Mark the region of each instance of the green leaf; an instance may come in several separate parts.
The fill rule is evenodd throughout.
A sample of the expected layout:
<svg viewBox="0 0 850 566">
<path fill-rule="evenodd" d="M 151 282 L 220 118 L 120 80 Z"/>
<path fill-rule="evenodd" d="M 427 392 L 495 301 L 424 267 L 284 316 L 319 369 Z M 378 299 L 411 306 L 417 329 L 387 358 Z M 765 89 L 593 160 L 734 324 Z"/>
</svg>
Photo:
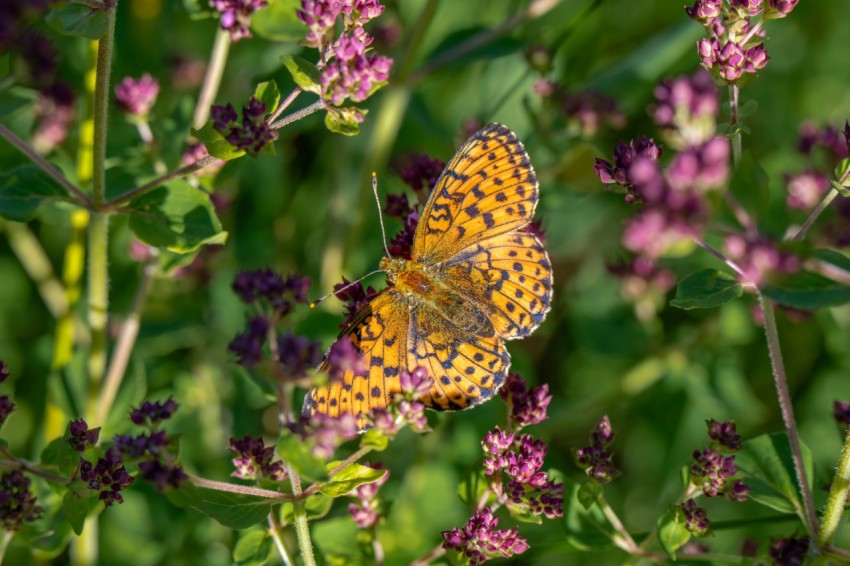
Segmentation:
<svg viewBox="0 0 850 566">
<path fill-rule="evenodd" d="M 0 173 L 0 216 L 13 221 L 24 222 L 32 218 L 38 208 L 42 203 L 53 200 L 68 200 L 64 189 L 51 177 L 39 167 L 33 164 L 28 164 Z"/>
<path fill-rule="evenodd" d="M 542 524 L 543 515 L 535 514 L 533 513 L 528 505 L 523 503 L 515 503 L 510 500 L 506 503 L 506 507 L 510 515 L 515 521 L 520 522 L 534 524 Z"/>
<path fill-rule="evenodd" d="M 567 541 L 574 547 L 580 550 L 588 550 L 608 547 L 612 545 L 613 530 L 599 506 L 593 506 L 588 509 L 583 508 L 578 498 L 579 485 L 574 485 L 565 499 L 565 506 L 563 524 L 565 529 Z"/>
<path fill-rule="evenodd" d="M 846 271 L 850 271 L 850 257 L 840 252 L 828 249 L 816 249 L 811 252 L 812 257 L 840 268 Z"/>
<path fill-rule="evenodd" d="M 320 73 L 316 65 L 302 58 L 288 55 L 285 55 L 280 58 L 285 67 L 288 69 L 295 83 L 304 91 L 319 94 L 321 93 L 320 78 Z"/>
<path fill-rule="evenodd" d="M 273 41 L 292 42 L 303 38 L 306 32 L 305 25 L 296 17 L 296 9 L 301 7 L 301 0 L 269 0 L 267 7 L 253 13 L 251 17 L 251 29 L 255 35 Z"/>
<path fill-rule="evenodd" d="M 840 184 L 837 180 L 844 179 L 850 170 L 850 157 L 841 160 L 837 165 L 834 171 L 834 178 L 831 182 L 832 186 L 844 197 L 850 196 L 850 190 L 847 185 Z"/>
<path fill-rule="evenodd" d="M 63 7 L 52 9 L 45 20 L 58 32 L 69 36 L 79 36 L 93 40 L 99 39 L 106 33 L 108 25 L 108 17 L 105 10 L 96 10 L 89 6 L 83 4 L 69 3 Z"/>
<path fill-rule="evenodd" d="M 271 80 L 257 85 L 253 96 L 265 104 L 267 114 L 273 113 L 277 108 L 280 102 L 281 94 L 275 81 Z M 273 146 L 273 144 L 269 144 L 267 146 Z"/>
<path fill-rule="evenodd" d="M 735 279 L 718 270 L 712 269 L 704 269 L 687 276 L 679 282 L 677 286 L 676 297 L 670 302 L 671 306 L 683 309 L 702 308 L 711 308 L 719 306 L 742 295 L 742 287 Z"/>
<path fill-rule="evenodd" d="M 42 450 L 41 457 L 42 465 L 54 467 L 59 471 L 61 475 L 70 475 L 75 471 L 79 464 L 80 454 L 71 446 L 64 437 L 54 439 Z"/>
<path fill-rule="evenodd" d="M 187 253 L 196 250 L 203 245 L 214 244 L 222 244 L 226 241 L 227 233 L 223 231 L 213 205 L 208 195 L 202 191 L 193 187 L 183 180 L 176 180 L 132 200 L 128 205 L 130 216 L 130 228 L 141 241 L 152 246 L 165 248 L 176 253 Z"/>
<path fill-rule="evenodd" d="M 741 450 L 736 453 L 736 465 L 743 474 L 745 482 L 750 488 L 749 498 L 763 505 L 784 513 L 796 512 L 802 519 L 804 513 L 789 444 L 786 433 L 773 433 L 759 436 L 744 442 Z M 800 445 L 807 477 L 811 483 L 813 477 L 813 469 L 811 451 L 804 445 Z"/>
<path fill-rule="evenodd" d="M 249 530 L 241 535 L 233 550 L 233 560 L 235 564 L 258 565 L 265 564 L 271 556 L 273 549 L 273 541 L 267 530 Z"/>
<path fill-rule="evenodd" d="M 234 529 L 244 529 L 257 524 L 265 520 L 272 507 L 273 501 L 266 498 L 252 495 L 231 493 L 197 487 L 191 484 L 187 484 L 182 487 L 168 492 L 168 498 L 175 504 L 191 508 L 206 514 L 224 526 Z"/>
<path fill-rule="evenodd" d="M 191 129 L 192 135 L 198 139 L 205 147 L 210 155 L 226 161 L 232 160 L 244 156 L 246 152 L 237 148 L 224 138 L 222 134 L 213 128 L 213 123 L 210 119 L 200 130 Z"/>
<path fill-rule="evenodd" d="M 460 499 L 465 505 L 471 509 L 475 508 L 490 485 L 482 468 L 477 467 L 466 473 L 458 485 L 457 492 Z"/>
<path fill-rule="evenodd" d="M 382 432 L 375 429 L 368 429 L 362 436 L 360 446 L 365 448 L 368 447 L 377 452 L 386 450 L 390 439 Z"/>
<path fill-rule="evenodd" d="M 680 510 L 673 506 L 668 512 L 660 517 L 657 522 L 657 528 L 659 541 L 662 547 L 672 560 L 675 560 L 677 550 L 686 544 L 690 539 L 692 535 L 685 527 L 682 518 Z"/>
<path fill-rule="evenodd" d="M 64 496 L 62 508 L 65 515 L 74 532 L 78 535 L 82 533 L 85 521 L 88 514 L 90 503 L 90 498 L 81 497 L 69 490 Z"/>
<path fill-rule="evenodd" d="M 344 108 L 329 108 L 325 117 L 325 124 L 329 131 L 343 135 L 352 136 L 359 134 L 360 128 L 360 124 L 367 111 L 352 107 Z"/>
<path fill-rule="evenodd" d="M 769 203 L 769 188 L 767 175 L 755 160 L 750 152 L 744 152 L 740 161 L 736 167 L 729 184 L 729 188 L 736 200 L 752 218 L 757 219 L 766 211 Z"/>
<path fill-rule="evenodd" d="M 449 63 L 454 68 L 465 67 L 475 61 L 500 58 L 523 50 L 526 46 L 522 40 L 506 35 L 500 36 L 494 40 L 482 43 L 478 40 L 483 36 L 490 35 L 491 29 L 484 27 L 472 27 L 450 33 L 427 57 L 428 62 L 436 62 Z M 472 41 L 477 47 L 471 50 L 464 49 L 459 56 L 452 56 L 448 60 L 445 55 L 453 52 L 457 53 L 457 48 Z"/>
<path fill-rule="evenodd" d="M 318 519 L 326 516 L 333 504 L 334 498 L 319 493 L 309 496 L 305 501 L 305 507 L 308 520 Z M 284 524 L 292 524 L 294 519 L 294 504 L 291 502 L 285 502 L 281 507 L 281 519 Z"/>
<path fill-rule="evenodd" d="M 25 112 L 36 105 L 39 97 L 38 91 L 17 86 L 0 91 L 0 120 L 12 115 L 17 115 L 22 112 Z"/>
<path fill-rule="evenodd" d="M 805 310 L 813 310 L 840 305 L 850 302 L 850 286 L 839 283 L 815 273 L 807 272 L 800 272 L 774 284 L 767 285 L 762 288 L 762 293 L 767 297 L 781 304 L 794 308 Z"/>
<path fill-rule="evenodd" d="M 314 456 L 311 451 L 312 445 L 312 441 L 304 441 L 300 437 L 288 431 L 284 431 L 278 441 L 277 448 L 279 453 L 288 464 L 294 467 L 297 472 L 304 478 L 310 481 L 315 481 L 325 476 L 325 468 L 324 463 L 321 459 Z"/>
<path fill-rule="evenodd" d="M 330 497 L 336 497 L 347 495 L 360 485 L 374 482 L 383 478 L 388 472 L 387 470 L 377 469 L 358 463 L 352 463 L 338 472 L 326 482 L 321 483 L 318 491 Z M 325 468 L 329 472 L 338 466 L 341 462 L 330 462 Z"/>
<path fill-rule="evenodd" d="M 587 480 L 580 485 L 577 494 L 577 498 L 579 502 L 586 510 L 596 503 L 603 492 L 603 486 L 593 481 Z"/>
</svg>

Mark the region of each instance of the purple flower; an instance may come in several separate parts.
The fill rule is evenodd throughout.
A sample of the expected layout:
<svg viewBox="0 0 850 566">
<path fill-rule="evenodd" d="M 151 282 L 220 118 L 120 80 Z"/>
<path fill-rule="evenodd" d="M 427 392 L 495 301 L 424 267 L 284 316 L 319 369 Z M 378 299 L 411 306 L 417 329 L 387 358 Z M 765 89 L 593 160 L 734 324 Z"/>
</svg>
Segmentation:
<svg viewBox="0 0 850 566">
<path fill-rule="evenodd" d="M 36 504 L 35 496 L 30 492 L 31 481 L 21 470 L 11 470 L 0 474 L 0 529 L 9 533 L 17 532 L 25 522 L 30 522 L 39 518 L 43 512 L 42 508 Z"/>
<path fill-rule="evenodd" d="M 7 395 L 2 395 L 0 398 L 0 428 L 4 424 L 6 420 L 12 412 L 14 412 L 16 405 Z"/>
<path fill-rule="evenodd" d="M 357 102 L 363 101 L 376 89 L 388 80 L 393 59 L 365 52 L 372 39 L 364 32 L 360 33 L 354 32 L 342 34 L 332 46 L 333 58 L 322 70 L 320 78 L 322 97 L 327 103 L 339 106 L 347 99 Z"/>
<path fill-rule="evenodd" d="M 256 316 L 249 321 L 246 331 L 237 335 L 228 346 L 228 350 L 237 355 L 236 363 L 245 367 L 251 367 L 257 364 L 262 358 L 264 345 L 268 336 L 269 322 L 265 317 L 260 316 Z"/>
<path fill-rule="evenodd" d="M 309 28 L 304 42 L 308 47 L 320 48 L 327 43 L 327 38 L 333 32 L 335 21 L 343 8 L 341 0 L 302 0 L 300 9 L 296 9 L 296 16 Z"/>
<path fill-rule="evenodd" d="M 654 120 L 659 127 L 676 131 L 686 146 L 705 142 L 714 133 L 715 121 L 719 108 L 717 89 L 709 73 L 701 69 L 691 76 L 684 76 L 671 80 L 665 80 L 655 88 L 654 92 L 657 103 L 651 110 Z"/>
<path fill-rule="evenodd" d="M 794 274 L 801 268 L 799 258 L 792 253 L 782 251 L 771 241 L 761 238 L 748 238 L 742 235 L 732 234 L 725 239 L 724 250 L 729 258 L 737 264 L 744 274 L 742 278 L 747 282 L 758 286 L 765 282 L 772 274 Z"/>
<path fill-rule="evenodd" d="M 251 304 L 262 299 L 268 302 L 280 317 L 287 315 L 294 309 L 295 304 L 307 302 L 307 294 L 311 283 L 310 279 L 297 273 L 290 275 L 285 278 L 270 269 L 257 270 L 241 272 L 233 279 L 232 288 L 245 304 Z"/>
<path fill-rule="evenodd" d="M 695 462 L 690 469 L 691 478 L 696 485 L 700 486 L 706 497 L 715 497 L 725 492 L 727 480 L 738 471 L 734 463 L 734 456 L 725 456 L 714 450 L 706 448 L 701 451 L 694 451 L 693 456 Z"/>
<path fill-rule="evenodd" d="M 149 74 L 146 73 L 138 79 L 134 79 L 130 77 L 125 77 L 115 88 L 116 103 L 120 110 L 133 116 L 142 117 L 146 117 L 156 100 L 159 90 L 159 83 Z"/>
<path fill-rule="evenodd" d="M 411 154 L 398 158 L 396 166 L 400 176 L 405 183 L 418 193 L 427 188 L 425 197 L 436 184 L 445 166 L 445 162 L 436 158 L 432 158 L 426 154 L 420 153 L 418 154 Z"/>
<path fill-rule="evenodd" d="M 850 147 L 850 131 L 846 126 L 843 132 L 839 132 L 837 128 L 830 126 L 819 128 L 811 122 L 803 122 L 800 126 L 798 144 L 798 150 L 805 155 L 809 155 L 815 147 L 821 147 L 831 154 L 831 158 L 836 162 L 848 156 L 848 147 Z"/>
<path fill-rule="evenodd" d="M 694 499 L 689 499 L 679 506 L 685 520 L 685 528 L 690 532 L 696 536 L 702 537 L 707 536 L 710 532 L 710 522 L 704 509 L 697 506 Z"/>
<path fill-rule="evenodd" d="M 412 210 L 406 195 L 402 194 L 397 195 L 393 194 L 388 194 L 386 198 L 386 204 L 383 210 L 387 216 L 401 218 L 406 218 Z"/>
<path fill-rule="evenodd" d="M 518 373 L 509 373 L 504 386 L 500 389 L 499 394 L 509 404 L 511 421 L 518 430 L 525 426 L 539 423 L 547 418 L 547 408 L 553 397 L 548 394 L 548 385 L 544 384 L 535 388 L 530 388 L 525 380 Z"/>
<path fill-rule="evenodd" d="M 389 251 L 392 257 L 408 259 L 411 259 L 411 253 L 414 235 L 419 219 L 419 215 L 417 211 L 413 210 L 408 215 L 405 221 L 404 227 L 390 240 L 389 247 Z"/>
<path fill-rule="evenodd" d="M 80 418 L 72 421 L 69 426 L 69 431 L 71 436 L 68 440 L 69 444 L 78 452 L 83 452 L 87 446 L 93 446 L 97 444 L 101 427 L 89 430 L 88 425 L 84 419 Z"/>
<path fill-rule="evenodd" d="M 39 90 L 39 99 L 36 107 L 37 125 L 32 137 L 32 145 L 41 153 L 48 153 L 65 140 L 73 123 L 75 112 L 75 99 L 74 92 L 68 84 L 57 80 L 47 87 Z"/>
<path fill-rule="evenodd" d="M 143 461 L 139 463 L 139 477 L 145 481 L 152 483 L 159 492 L 163 492 L 169 487 L 176 489 L 183 485 L 189 479 L 181 467 L 175 464 L 169 464 L 158 459 L 154 460 L 153 459 Z"/>
<path fill-rule="evenodd" d="M 10 376 L 9 370 L 7 365 L 4 361 L 0 360 L 0 383 L 4 383 Z"/>
<path fill-rule="evenodd" d="M 738 479 L 733 481 L 732 485 L 726 491 L 727 498 L 731 501 L 742 502 L 746 500 L 751 490 L 742 480 Z"/>
<path fill-rule="evenodd" d="M 365 290 L 361 282 L 352 284 L 344 278 L 342 282 L 334 285 L 334 294 L 339 300 L 347 301 L 346 310 L 346 318 L 340 325 L 341 329 L 347 327 L 353 317 L 377 295 L 377 291 L 371 286 Z"/>
<path fill-rule="evenodd" d="M 769 58 L 762 43 L 752 46 L 745 51 L 742 45 L 731 39 L 722 44 L 717 38 L 703 38 L 698 41 L 697 50 L 703 67 L 711 71 L 713 76 L 729 83 L 735 83 L 747 73 L 754 74 L 765 66 Z"/>
<path fill-rule="evenodd" d="M 210 6 L 215 10 L 220 13 L 221 17 L 220 24 L 221 28 L 229 32 L 231 41 L 235 43 L 241 40 L 252 36 L 249 27 L 251 16 L 254 12 L 269 5 L 266 0 L 210 0 Z"/>
<path fill-rule="evenodd" d="M 744 69 L 749 73 L 755 73 L 759 70 L 765 67 L 769 59 L 769 58 L 762 42 L 746 50 L 745 55 Z"/>
<path fill-rule="evenodd" d="M 786 203 L 789 208 L 801 210 L 811 210 L 817 205 L 830 186 L 829 180 L 822 174 L 814 170 L 809 170 L 793 175 L 785 175 L 785 181 L 788 194 L 786 199 Z"/>
<path fill-rule="evenodd" d="M 330 347 L 326 359 L 328 368 L 328 372 L 332 377 L 342 378 L 344 373 L 349 372 L 356 376 L 362 376 L 366 375 L 366 368 L 363 354 L 354 343 L 350 335 L 343 335 Z"/>
<path fill-rule="evenodd" d="M 185 165 L 189 165 L 208 157 L 209 153 L 203 143 L 198 142 L 188 144 L 181 157 L 181 162 Z M 214 176 L 223 168 L 226 162 L 221 159 L 207 166 L 194 172 L 193 175 L 201 177 L 206 176 Z"/>
<path fill-rule="evenodd" d="M 850 425 L 850 403 L 836 400 L 833 406 L 833 416 L 837 423 L 843 427 Z"/>
<path fill-rule="evenodd" d="M 729 4 L 731 8 L 738 11 L 739 18 L 754 17 L 761 13 L 763 0 L 729 0 Z"/>
<path fill-rule="evenodd" d="M 764 19 L 778 19 L 786 17 L 794 8 L 798 4 L 799 0 L 766 0 L 766 5 L 764 13 Z"/>
<path fill-rule="evenodd" d="M 123 459 L 120 452 L 113 448 L 109 448 L 103 457 L 98 459 L 95 465 L 84 459 L 80 458 L 80 477 L 90 490 L 99 491 L 99 498 L 107 507 L 117 503 L 123 503 L 123 498 L 119 492 L 128 487 L 134 482 L 134 478 L 130 476 L 123 464 Z"/>
<path fill-rule="evenodd" d="M 319 343 L 304 336 L 298 336 L 291 333 L 278 337 L 278 353 L 281 365 L 285 374 L 292 379 L 299 379 L 305 377 L 309 371 L 316 368 L 322 358 Z"/>
<path fill-rule="evenodd" d="M 316 458 L 327 459 L 332 457 L 337 447 L 343 443 L 356 437 L 358 432 L 357 419 L 349 413 L 343 414 L 337 417 L 316 413 L 310 417 L 309 421 L 301 421 L 296 425 L 304 439 L 312 442 L 311 452 Z"/>
<path fill-rule="evenodd" d="M 170 397 L 164 402 L 156 402 L 144 401 L 140 407 L 131 411 L 130 417 L 133 423 L 139 425 L 143 425 L 148 424 L 152 426 L 164 421 L 170 419 L 180 406 Z"/>
<path fill-rule="evenodd" d="M 380 500 L 377 496 L 380 487 L 386 482 L 389 477 L 388 469 L 379 479 L 369 483 L 362 484 L 349 493 L 349 497 L 355 498 L 356 502 L 349 504 L 348 509 L 358 527 L 362 529 L 368 529 L 374 527 L 380 518 Z M 383 469 L 379 463 L 369 466 L 375 469 Z"/>
<path fill-rule="evenodd" d="M 403 395 L 409 399 L 418 399 L 429 393 L 432 385 L 432 381 L 427 369 L 423 366 L 417 366 L 413 371 L 409 372 L 405 369 L 401 371 L 399 378 L 399 384 Z"/>
<path fill-rule="evenodd" d="M 381 15 L 384 10 L 384 6 L 379 3 L 379 0 L 340 0 L 343 15 L 345 15 L 346 25 L 347 29 L 361 27 L 373 19 Z"/>
<path fill-rule="evenodd" d="M 704 217 L 704 205 L 696 195 L 691 195 L 686 203 L 693 214 L 684 218 L 673 213 L 659 208 L 648 209 L 628 221 L 622 237 L 622 242 L 625 247 L 633 252 L 643 254 L 651 258 L 656 258 L 685 241 L 689 241 L 702 234 Z"/>
<path fill-rule="evenodd" d="M 630 170 L 633 164 L 642 160 L 660 161 L 662 153 L 662 147 L 656 144 L 653 139 L 642 136 L 634 140 L 630 141 L 628 145 L 620 142 L 614 150 L 613 163 L 597 158 L 594 165 L 594 169 L 601 182 L 605 184 L 617 184 L 627 188 L 632 186 L 633 182 L 630 178 Z M 635 202 L 635 199 L 627 196 L 627 202 Z"/>
<path fill-rule="evenodd" d="M 444 540 L 442 547 L 448 550 L 457 550 L 474 566 L 493 558 L 508 558 L 526 551 L 529 547 L 527 541 L 519 536 L 517 528 L 506 530 L 497 530 L 498 520 L 493 514 L 491 509 L 488 507 L 474 513 L 464 527 L 442 532 Z"/>
<path fill-rule="evenodd" d="M 534 515 L 543 515 L 550 519 L 558 518 L 563 516 L 563 484 L 552 481 L 539 482 L 535 485 L 521 483 L 515 480 L 510 480 L 505 487 L 505 491 L 513 506 L 523 508 Z"/>
<path fill-rule="evenodd" d="M 722 7 L 722 0 L 697 0 L 692 7 L 686 7 L 685 10 L 688 16 L 704 24 L 720 16 Z"/>
<path fill-rule="evenodd" d="M 575 451 L 574 456 L 577 463 L 585 472 L 590 479 L 599 484 L 606 484 L 613 480 L 619 473 L 613 465 L 613 453 L 607 449 L 613 441 L 615 434 L 609 419 L 606 414 L 596 425 L 590 435 L 590 445 Z"/>
<path fill-rule="evenodd" d="M 620 109 L 615 99 L 592 91 L 587 90 L 571 93 L 562 91 L 560 99 L 561 108 L 565 116 L 570 120 L 575 123 L 575 127 L 581 135 L 588 137 L 595 135 L 601 126 L 605 125 L 617 129 L 622 128 L 625 123 L 625 115 Z"/>
<path fill-rule="evenodd" d="M 278 135 L 277 130 L 272 129 L 265 120 L 266 104 L 252 96 L 249 100 L 248 105 L 242 107 L 242 122 L 238 122 L 238 116 L 233 106 L 229 103 L 225 106 L 212 106 L 211 115 L 213 122 L 213 128 L 224 136 L 227 141 L 238 150 L 244 151 L 252 157 L 256 157 L 267 144 L 277 139 Z"/>
<path fill-rule="evenodd" d="M 429 432 L 428 422 L 424 412 L 426 406 L 421 402 L 404 399 L 398 402 L 397 408 L 399 415 L 403 421 L 409 425 L 414 432 L 420 433 Z"/>
<path fill-rule="evenodd" d="M 708 430 L 708 435 L 710 439 L 729 451 L 733 452 L 739 450 L 741 446 L 741 437 L 737 432 L 735 422 L 730 420 L 730 421 L 719 422 L 713 419 L 709 419 L 706 423 Z"/>
<path fill-rule="evenodd" d="M 288 476 L 282 460 L 273 461 L 274 453 L 274 446 L 265 447 L 262 439 L 245 436 L 241 439 L 230 438 L 230 450 L 236 456 L 231 460 L 236 470 L 232 475 L 237 478 L 253 480 L 263 476 L 273 481 L 282 481 Z"/>
<path fill-rule="evenodd" d="M 802 566 L 804 562 L 809 549 L 810 543 L 809 538 L 804 535 L 798 536 L 792 536 L 785 539 L 777 539 L 771 540 L 771 544 L 768 553 L 773 560 L 775 565 L 780 566 Z"/>
<path fill-rule="evenodd" d="M 724 136 L 715 136 L 702 145 L 692 146 L 678 153 L 668 167 L 666 171 L 666 178 L 672 189 L 686 191 L 694 189 L 701 192 L 716 188 L 723 187 L 730 176 L 730 145 L 728 139 Z"/>
</svg>

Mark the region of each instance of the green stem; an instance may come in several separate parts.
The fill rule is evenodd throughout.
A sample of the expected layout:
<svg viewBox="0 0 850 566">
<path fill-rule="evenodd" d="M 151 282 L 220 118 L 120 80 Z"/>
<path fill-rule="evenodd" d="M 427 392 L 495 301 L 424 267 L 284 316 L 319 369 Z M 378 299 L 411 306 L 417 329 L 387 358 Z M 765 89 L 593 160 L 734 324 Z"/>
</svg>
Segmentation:
<svg viewBox="0 0 850 566">
<path fill-rule="evenodd" d="M 221 81 L 226 63 L 231 41 L 229 33 L 219 26 L 216 33 L 208 67 L 200 93 L 193 117 L 193 128 L 200 129 L 205 124 L 209 115 L 210 108 L 217 94 Z"/>
<path fill-rule="evenodd" d="M 738 113 L 739 107 L 739 88 L 735 85 L 729 85 L 730 119 L 730 126 L 732 126 L 733 131 L 731 140 L 733 153 L 733 164 L 736 168 L 740 162 L 742 151 L 742 138 L 740 129 L 737 127 L 739 123 L 739 117 Z"/>
<path fill-rule="evenodd" d="M 804 223 L 795 234 L 791 237 L 791 241 L 800 241 L 805 237 L 808 231 L 817 219 L 839 194 L 839 193 L 835 188 L 831 188 L 829 192 L 824 197 L 817 206 L 810 214 Z"/>
<path fill-rule="evenodd" d="M 211 480 L 189 474 L 189 480 L 194 486 L 211 490 L 244 495 L 250 495 L 268 499 L 272 502 L 280 502 L 291 501 L 295 498 L 288 494 L 254 487 Z"/>
<path fill-rule="evenodd" d="M 281 534 L 281 527 L 276 518 L 276 511 L 272 510 L 268 515 L 269 533 L 272 538 L 285 566 L 291 566 L 294 562 L 290 552 Z"/>
<path fill-rule="evenodd" d="M 42 246 L 27 224 L 9 221 L 5 225 L 5 229 L 8 236 L 9 246 L 18 258 L 31 280 L 35 283 L 41 297 L 54 319 L 58 319 L 64 316 L 68 311 L 68 303 L 63 286 L 55 274 L 49 258 Z"/>
<path fill-rule="evenodd" d="M 115 29 L 117 6 L 117 0 L 107 12 L 107 31 L 98 41 L 94 107 L 94 138 L 92 204 L 94 210 L 99 210 L 105 198 L 105 170 L 109 99 L 110 99 L 110 78 Z"/>
<path fill-rule="evenodd" d="M 791 449 L 794 466 L 803 502 L 803 513 L 802 520 L 811 539 L 815 539 L 818 534 L 817 516 L 805 468 L 793 410 L 793 407 L 780 347 L 778 331 L 772 302 L 758 292 L 758 298 L 763 315 L 765 332 L 775 384 L 777 391 L 779 404 Z"/>
<path fill-rule="evenodd" d="M 299 547 L 304 565 L 307 566 L 316 566 L 309 530 L 305 499 L 301 498 L 302 493 L 300 476 L 294 468 L 290 464 L 288 467 L 293 494 L 296 498 L 293 504 L 293 520 Z"/>
<path fill-rule="evenodd" d="M 91 334 L 91 347 L 88 364 L 89 374 L 89 389 L 86 415 L 93 423 L 97 416 L 97 400 L 106 365 L 107 353 L 107 331 L 109 298 L 108 289 L 108 245 L 109 213 L 96 213 L 91 216 L 89 227 L 88 252 L 88 318 Z"/>
<path fill-rule="evenodd" d="M 615 533 L 612 537 L 612 542 L 630 555 L 640 555 L 643 551 L 637 544 L 631 536 L 617 515 L 600 494 L 597 503 L 608 521 L 611 525 Z"/>
<path fill-rule="evenodd" d="M 130 313 L 122 325 L 120 333 L 117 339 L 115 348 L 97 404 L 97 418 L 94 422 L 101 426 L 105 425 L 119 388 L 124 376 L 139 329 L 142 309 L 146 300 L 154 276 L 157 271 L 158 256 L 155 256 L 143 266 L 142 275 L 133 302 Z"/>
<path fill-rule="evenodd" d="M 104 202 L 103 210 L 114 210 L 121 205 L 158 187 L 174 179 L 183 177 L 208 166 L 223 162 L 219 159 L 211 156 L 206 156 L 192 163 L 165 174 L 144 184 L 129 190 L 105 203 Z"/>
<path fill-rule="evenodd" d="M 291 123 L 301 119 L 324 108 L 324 102 L 320 100 L 287 116 L 274 123 L 270 124 L 270 128 L 275 129 L 279 129 Z"/>
<path fill-rule="evenodd" d="M 13 537 L 13 533 L 9 531 L 4 531 L 2 540 L 0 540 L 0 564 L 2 564 L 4 559 L 5 553 Z"/>
<path fill-rule="evenodd" d="M 850 489 L 850 429 L 848 429 L 838 466 L 830 488 L 829 494 L 820 527 L 820 532 L 818 538 L 818 547 L 824 547 L 832 542 L 832 538 L 839 524 Z"/>
</svg>

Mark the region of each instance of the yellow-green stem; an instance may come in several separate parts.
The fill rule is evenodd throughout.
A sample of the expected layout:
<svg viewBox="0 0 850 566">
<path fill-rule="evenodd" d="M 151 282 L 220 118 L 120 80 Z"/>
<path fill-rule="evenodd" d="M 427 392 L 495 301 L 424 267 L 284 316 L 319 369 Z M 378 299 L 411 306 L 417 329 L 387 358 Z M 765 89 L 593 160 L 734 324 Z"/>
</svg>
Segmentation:
<svg viewBox="0 0 850 566">
<path fill-rule="evenodd" d="M 203 126 L 209 116 L 210 108 L 217 94 L 227 59 L 231 42 L 229 32 L 218 26 L 207 70 L 193 117 L 193 127 L 198 130 Z"/>
<path fill-rule="evenodd" d="M 93 423 L 97 417 L 97 401 L 106 365 L 107 355 L 107 331 L 109 298 L 108 289 L 109 285 L 108 272 L 108 243 L 109 213 L 94 213 L 91 218 L 89 225 L 88 252 L 88 319 L 91 335 L 91 342 L 88 365 L 89 384 L 86 417 Z"/>
<path fill-rule="evenodd" d="M 848 429 L 841 455 L 832 483 L 821 523 L 817 546 L 822 547 L 831 543 L 844 510 L 844 506 L 848 498 L 848 492 L 850 492 L 850 429 Z"/>
<path fill-rule="evenodd" d="M 290 481 L 292 486 L 293 495 L 297 497 L 293 502 L 293 521 L 299 548 L 301 553 L 302 560 L 305 566 L 316 566 L 316 562 L 310 537 L 305 500 L 299 497 L 302 493 L 300 477 L 295 469 L 290 465 L 289 470 Z"/>
</svg>

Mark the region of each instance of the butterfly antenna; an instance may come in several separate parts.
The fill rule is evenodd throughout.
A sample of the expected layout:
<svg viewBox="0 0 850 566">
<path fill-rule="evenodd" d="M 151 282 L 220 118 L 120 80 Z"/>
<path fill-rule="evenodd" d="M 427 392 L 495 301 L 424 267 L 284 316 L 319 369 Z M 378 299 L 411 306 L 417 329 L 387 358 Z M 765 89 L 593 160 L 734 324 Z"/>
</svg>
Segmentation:
<svg viewBox="0 0 850 566">
<path fill-rule="evenodd" d="M 319 304 L 325 300 L 359 283 L 363 280 L 373 275 L 381 272 L 381 270 L 375 270 L 355 280 L 350 282 L 342 287 L 315 300 L 309 303 L 310 308 L 315 308 Z"/>
<path fill-rule="evenodd" d="M 373 170 L 371 179 L 373 192 L 376 201 L 378 212 L 379 220 L 381 228 L 383 243 L 386 252 L 388 257 L 393 258 L 388 248 L 386 237 L 386 233 L 383 220 L 381 205 L 377 189 L 377 174 Z"/>
</svg>

